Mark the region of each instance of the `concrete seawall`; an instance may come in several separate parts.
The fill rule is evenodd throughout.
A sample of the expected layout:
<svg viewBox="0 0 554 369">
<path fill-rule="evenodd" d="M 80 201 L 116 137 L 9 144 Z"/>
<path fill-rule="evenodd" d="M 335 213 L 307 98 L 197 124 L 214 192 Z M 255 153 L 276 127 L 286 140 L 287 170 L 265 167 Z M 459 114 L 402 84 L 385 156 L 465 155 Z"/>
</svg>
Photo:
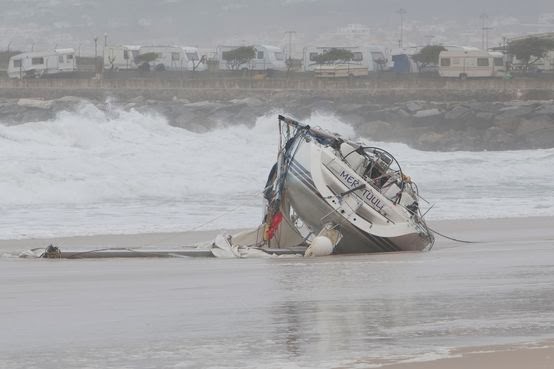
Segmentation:
<svg viewBox="0 0 554 369">
<path fill-rule="evenodd" d="M 554 99 L 554 80 L 533 78 L 507 80 L 495 79 L 479 79 L 462 81 L 454 79 L 426 78 L 416 79 L 411 78 L 394 80 L 365 78 L 355 79 L 304 79 L 268 78 L 206 79 L 196 78 L 156 79 L 42 79 L 14 80 L 0 79 L 0 97 L 9 98 L 28 97 L 50 99 L 70 95 L 92 98 L 101 98 L 109 96 L 128 98 L 142 96 L 146 98 L 165 99 L 176 97 L 192 100 L 201 100 L 239 98 L 251 96 L 263 96 L 267 98 L 289 92 L 294 95 L 298 93 L 325 98 L 370 98 L 381 101 L 395 101 L 419 99 L 423 100 L 452 101 L 478 100 L 483 101 L 536 100 L 547 100 Z"/>
</svg>

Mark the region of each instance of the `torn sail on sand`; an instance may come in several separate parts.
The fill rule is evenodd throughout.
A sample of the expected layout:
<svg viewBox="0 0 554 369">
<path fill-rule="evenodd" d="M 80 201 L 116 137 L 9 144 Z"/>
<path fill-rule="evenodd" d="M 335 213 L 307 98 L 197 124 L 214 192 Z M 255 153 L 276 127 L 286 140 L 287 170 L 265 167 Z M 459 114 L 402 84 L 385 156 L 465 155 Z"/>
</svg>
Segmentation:
<svg viewBox="0 0 554 369">
<path fill-rule="evenodd" d="M 277 161 L 270 172 L 264 192 L 265 205 L 264 220 L 258 228 L 231 236 L 218 237 L 212 246 L 216 256 L 243 257 L 254 249 L 268 253 L 274 251 L 280 255 L 285 250 L 301 252 L 307 255 L 323 255 L 334 254 L 429 250 L 435 241 L 420 211 L 418 188 L 409 176 L 405 175 L 396 159 L 384 149 L 366 146 L 322 129 L 314 128 L 283 116 L 278 115 L 280 138 Z"/>
</svg>

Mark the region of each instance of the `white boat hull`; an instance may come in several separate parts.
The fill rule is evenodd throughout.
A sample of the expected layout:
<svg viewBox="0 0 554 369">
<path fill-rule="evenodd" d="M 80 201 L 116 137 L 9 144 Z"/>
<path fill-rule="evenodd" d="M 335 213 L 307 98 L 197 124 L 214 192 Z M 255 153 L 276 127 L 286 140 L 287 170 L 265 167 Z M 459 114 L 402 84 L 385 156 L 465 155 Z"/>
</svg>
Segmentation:
<svg viewBox="0 0 554 369">
<path fill-rule="evenodd" d="M 343 237 L 335 247 L 334 253 L 356 253 L 414 251 L 423 250 L 433 244 L 433 237 L 422 224 L 417 221 L 405 208 L 389 200 L 367 184 L 366 188 L 354 189 L 363 180 L 344 163 L 338 161 L 334 155 L 328 155 L 324 150 L 331 149 L 313 142 L 302 141 L 297 149 L 286 176 L 285 189 L 286 199 L 285 206 L 291 206 L 295 215 L 316 236 L 325 224 L 331 223 L 340 231 Z M 353 191 L 343 196 L 339 195 L 349 191 Z M 283 214 L 288 214 L 287 209 L 283 209 Z M 297 219 L 289 219 L 293 222 Z"/>
</svg>

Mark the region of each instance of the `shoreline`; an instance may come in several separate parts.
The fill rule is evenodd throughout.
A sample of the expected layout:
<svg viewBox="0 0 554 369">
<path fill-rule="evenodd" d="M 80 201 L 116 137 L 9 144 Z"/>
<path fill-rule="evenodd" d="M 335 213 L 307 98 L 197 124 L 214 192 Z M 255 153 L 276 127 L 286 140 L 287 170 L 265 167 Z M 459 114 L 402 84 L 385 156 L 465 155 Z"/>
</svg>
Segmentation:
<svg viewBox="0 0 554 369">
<path fill-rule="evenodd" d="M 339 363 L 329 356 L 329 368 L 438 369 L 546 369 L 554 366 L 554 345 L 550 295 L 551 287 L 552 248 L 554 237 L 554 217 L 528 217 L 522 218 L 471 219 L 430 222 L 430 226 L 447 235 L 481 243 L 463 244 L 440 238 L 432 251 L 424 253 L 394 253 L 347 255 L 302 259 L 199 260 L 191 258 L 45 261 L 15 258 L 16 252 L 39 246 L 44 247 L 54 239 L 0 240 L 0 266 L 6 274 L 5 296 L 9 297 L 2 311 L 13 316 L 6 328 L 23 333 L 4 343 L 13 367 L 30 367 L 29 363 L 50 360 L 60 345 L 70 344 L 75 353 L 67 360 L 99 360 L 78 347 L 91 347 L 110 358 L 111 353 L 102 345 L 111 337 L 109 329 L 117 331 L 116 345 L 126 344 L 124 352 L 132 352 L 133 338 L 143 334 L 145 327 L 135 325 L 137 318 L 150 324 L 144 342 L 160 343 L 155 339 L 171 334 L 177 340 L 163 343 L 163 350 L 183 355 L 183 341 L 191 340 L 186 350 L 204 356 L 203 346 L 193 332 L 200 332 L 224 347 L 237 338 L 221 338 L 227 330 L 242 330 L 248 338 L 263 319 L 267 319 L 278 348 L 285 354 L 313 348 L 312 340 L 320 341 L 342 355 Z M 55 245 L 63 248 L 137 247 L 151 245 L 162 247 L 212 239 L 219 230 L 206 231 L 70 237 L 57 239 Z M 408 351 L 388 350 L 389 341 L 407 344 Z M 76 328 L 75 324 L 94 305 L 94 311 L 85 324 Z M 337 339 L 349 343 L 353 348 L 334 348 Z M 350 319 L 344 320 L 337 306 L 348 311 Z M 51 328 L 57 331 L 52 341 L 46 339 Z M 294 334 L 282 334 L 283 322 Z M 230 306 L 238 314 L 227 320 Z M 72 340 L 77 328 L 83 338 Z M 97 299 L 102 294 L 107 303 L 98 304 Z M 374 341 L 375 347 L 367 346 L 367 339 Z M 14 253 L 3 257 L 8 247 Z M 199 319 L 185 319 L 195 313 Z M 369 287 L 360 289 L 360 281 Z M 43 319 L 45 313 L 55 319 Z M 46 341 L 52 347 L 40 346 Z M 170 356 L 166 362 L 175 365 Z M 324 327 L 317 332 L 314 326 Z M 282 279 L 283 274 L 293 278 Z"/>
<path fill-rule="evenodd" d="M 545 369 L 554 367 L 554 341 L 551 339 L 532 342 L 525 341 L 517 344 L 473 346 L 451 350 L 449 357 L 427 360 L 413 360 L 409 359 L 395 364 L 385 364 L 379 367 L 382 369 L 465 369 L 469 368 L 476 369 Z"/>
<path fill-rule="evenodd" d="M 0 239 L 0 252 L 9 252 L 24 251 L 32 248 L 45 247 L 52 244 L 61 248 L 70 248 L 82 249 L 88 247 L 126 247 L 130 248 L 151 247 L 173 247 L 177 248 L 197 245 L 212 241 L 219 233 L 235 233 L 245 229 L 217 229 L 194 231 L 137 233 L 127 234 L 105 234 L 55 237 L 45 237 L 14 239 Z M 445 235 L 463 241 L 471 241 L 467 244 L 477 243 L 531 241 L 550 240 L 554 238 L 554 216 L 532 216 L 530 217 L 466 219 L 427 221 L 431 229 Z M 461 243 L 437 235 L 434 249 L 450 247 Z"/>
</svg>

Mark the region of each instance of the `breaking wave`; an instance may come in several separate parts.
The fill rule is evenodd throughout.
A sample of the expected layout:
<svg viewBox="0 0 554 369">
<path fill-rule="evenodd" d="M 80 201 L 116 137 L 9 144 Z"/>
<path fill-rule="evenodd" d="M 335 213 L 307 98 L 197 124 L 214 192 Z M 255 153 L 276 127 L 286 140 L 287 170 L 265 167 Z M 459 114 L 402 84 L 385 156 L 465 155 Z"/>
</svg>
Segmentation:
<svg viewBox="0 0 554 369">
<path fill-rule="evenodd" d="M 260 222 L 262 203 L 260 193 L 276 155 L 278 137 L 276 113 L 258 118 L 254 126 L 226 126 L 222 120 L 220 128 L 201 134 L 170 126 L 163 116 L 115 109 L 106 113 L 89 104 L 85 104 L 77 111 L 60 113 L 54 120 L 11 126 L 0 124 L 0 165 L 3 170 L 0 182 L 0 207 L 4 216 L 0 222 L 0 239 L 114 233 L 125 233 L 223 228 L 249 227 Z M 548 168 L 554 167 L 554 150 L 540 150 L 489 152 L 458 152 L 446 153 L 417 151 L 402 144 L 376 143 L 394 154 L 403 166 L 403 170 L 418 183 L 421 193 L 430 204 L 436 204 L 427 216 L 432 219 L 442 219 L 554 215 L 554 174 Z M 306 122 L 352 137 L 355 133 L 352 127 L 329 114 L 315 114 Z"/>
</svg>

